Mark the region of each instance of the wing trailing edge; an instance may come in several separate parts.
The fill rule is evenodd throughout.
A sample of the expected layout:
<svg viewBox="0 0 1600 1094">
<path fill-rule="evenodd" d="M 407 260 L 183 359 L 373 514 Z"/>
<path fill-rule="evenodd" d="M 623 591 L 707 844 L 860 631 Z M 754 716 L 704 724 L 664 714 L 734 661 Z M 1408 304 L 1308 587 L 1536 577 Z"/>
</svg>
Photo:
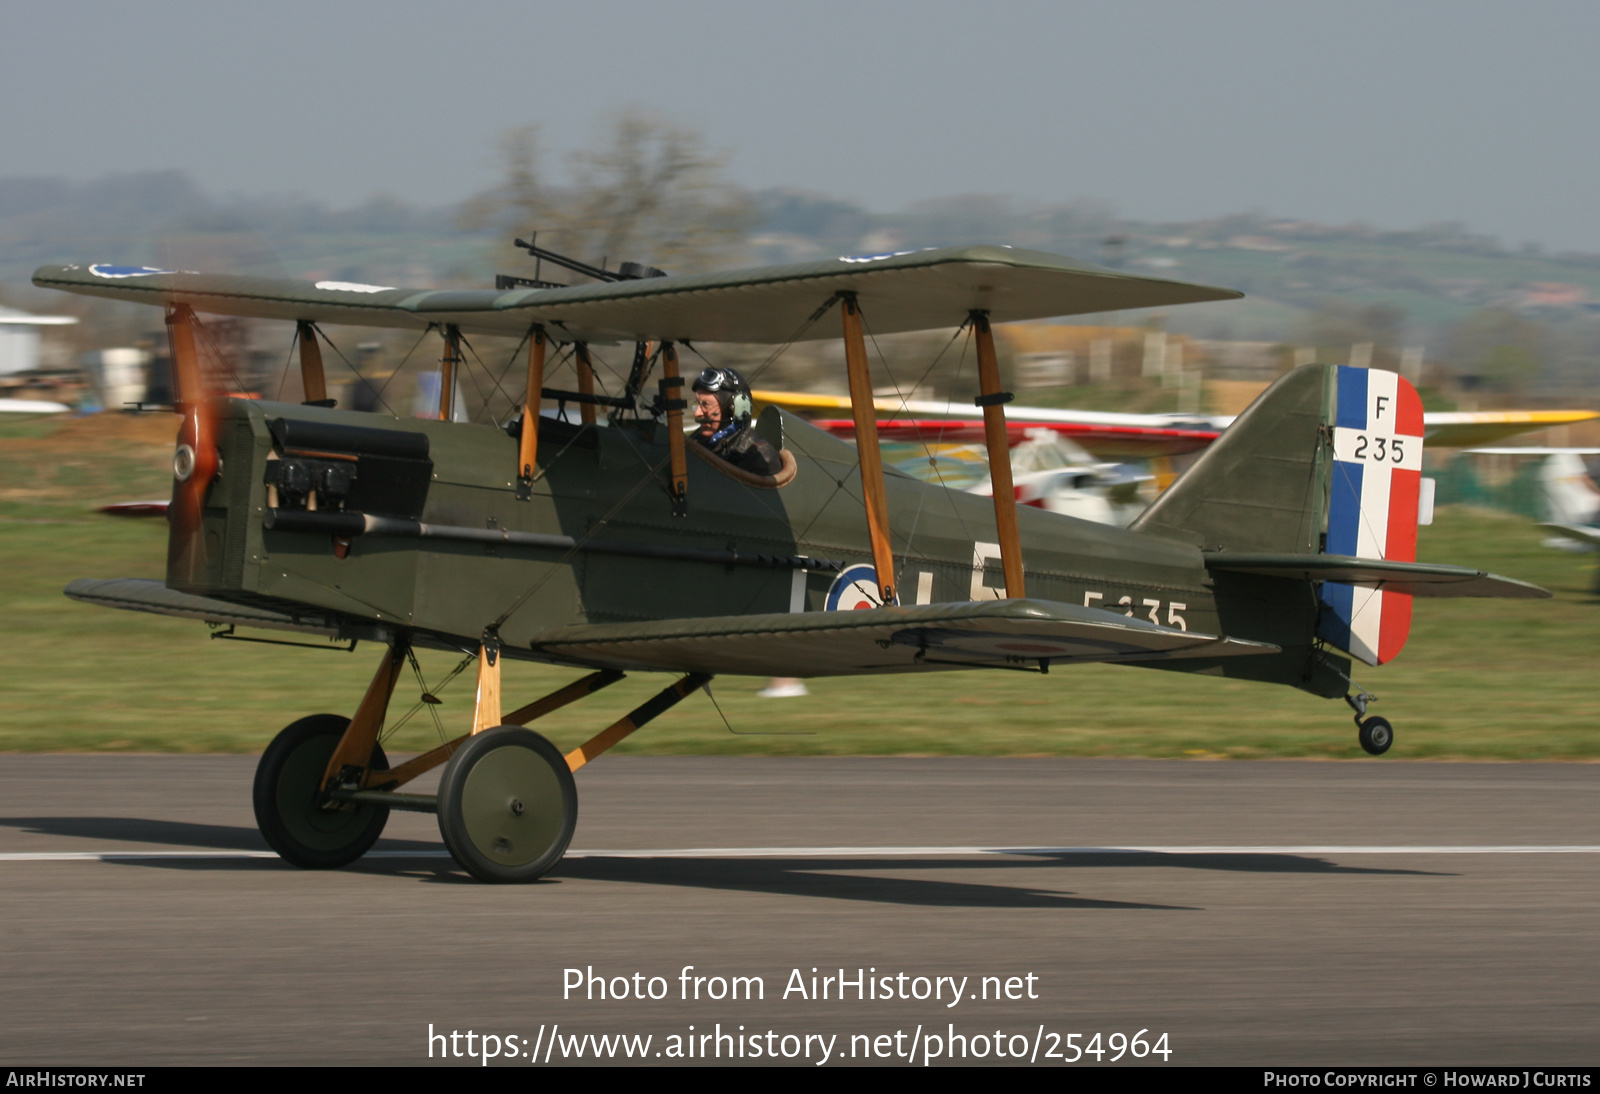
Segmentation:
<svg viewBox="0 0 1600 1094">
<path fill-rule="evenodd" d="M 1112 612 L 1047 601 L 1018 599 L 864 610 L 677 619 L 656 622 L 576 625 L 554 629 L 533 641 L 534 654 L 576 664 L 629 669 L 728 674 L 810 676 L 898 673 L 956 668 L 1039 668 L 1041 663 L 1126 662 L 1277 653 L 1278 646 L 1162 627 Z"/>
</svg>

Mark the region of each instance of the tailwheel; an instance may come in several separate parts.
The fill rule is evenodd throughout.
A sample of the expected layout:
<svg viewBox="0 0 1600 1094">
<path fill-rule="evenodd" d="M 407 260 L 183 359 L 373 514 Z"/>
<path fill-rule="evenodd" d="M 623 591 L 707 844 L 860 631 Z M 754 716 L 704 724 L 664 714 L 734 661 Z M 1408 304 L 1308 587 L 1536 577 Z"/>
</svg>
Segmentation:
<svg viewBox="0 0 1600 1094">
<path fill-rule="evenodd" d="M 1374 716 L 1358 722 L 1358 736 L 1361 747 L 1371 755 L 1382 755 L 1388 751 L 1394 741 L 1394 732 L 1391 724 L 1384 717 Z"/>
<path fill-rule="evenodd" d="M 288 862 L 307 869 L 330 869 L 344 866 L 363 856 L 379 838 L 388 818 L 388 808 L 364 803 L 328 803 L 321 799 L 322 783 L 327 765 L 351 720 L 340 715 L 319 714 L 297 720 L 279 733 L 264 752 L 254 777 L 253 802 L 259 828 L 270 847 Z M 372 768 L 387 769 L 388 763 L 380 746 L 374 745 L 371 760 Z"/>
<path fill-rule="evenodd" d="M 554 866 L 563 856 L 575 830 L 577 815 L 576 786 L 566 759 L 545 737 L 519 726 L 501 725 L 473 735 L 451 758 L 440 780 L 437 814 L 442 838 L 457 863 L 479 880 L 496 883 L 533 881 Z"/>
</svg>

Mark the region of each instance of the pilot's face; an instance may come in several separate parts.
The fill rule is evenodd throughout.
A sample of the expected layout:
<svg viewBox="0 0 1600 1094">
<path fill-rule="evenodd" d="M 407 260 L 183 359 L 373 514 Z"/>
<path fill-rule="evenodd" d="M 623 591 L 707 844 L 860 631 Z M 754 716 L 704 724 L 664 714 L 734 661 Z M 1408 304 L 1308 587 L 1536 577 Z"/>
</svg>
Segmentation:
<svg viewBox="0 0 1600 1094">
<path fill-rule="evenodd" d="M 694 417 L 700 426 L 699 433 L 708 436 L 714 435 L 721 424 L 722 413 L 720 403 L 716 395 L 709 392 L 696 392 Z"/>
</svg>

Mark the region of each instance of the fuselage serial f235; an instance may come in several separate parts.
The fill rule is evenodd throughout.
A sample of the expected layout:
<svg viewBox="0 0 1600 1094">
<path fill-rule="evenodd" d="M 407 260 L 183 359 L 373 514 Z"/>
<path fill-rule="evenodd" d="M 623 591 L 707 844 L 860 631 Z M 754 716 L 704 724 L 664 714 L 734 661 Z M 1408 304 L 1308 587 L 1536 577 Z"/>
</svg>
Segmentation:
<svg viewBox="0 0 1600 1094">
<path fill-rule="evenodd" d="M 96 265 L 40 268 L 35 285 L 164 307 L 182 422 L 177 440 L 166 581 L 76 580 L 67 595 L 104 606 L 380 643 L 385 651 L 352 717 L 319 713 L 293 722 L 266 749 L 255 777 L 254 808 L 265 839 L 288 861 L 308 869 L 345 866 L 372 847 L 393 808 L 435 812 L 446 847 L 465 870 L 486 882 L 531 881 L 560 861 L 577 825 L 575 771 L 721 673 L 800 677 L 1009 669 L 1041 673 L 1080 662 L 1106 662 L 1280 684 L 1352 704 L 1366 751 L 1384 753 L 1394 734 L 1350 680 L 1351 658 L 1377 666 L 1401 651 L 1415 596 L 1543 597 L 1544 589 L 1473 569 L 1414 562 L 1422 484 L 1422 408 L 1415 390 L 1395 373 L 1311 364 L 1283 375 L 1126 530 L 1015 504 L 992 323 L 1228 299 L 1237 292 L 1101 270 L 1042 252 L 971 246 L 677 277 L 634 266 L 610 273 L 565 261 L 594 281 L 566 287 L 503 277 L 495 290 L 436 291 Z M 992 499 L 949 490 L 885 469 L 879 456 L 867 335 L 960 326 L 975 346 L 994 480 Z M 704 342 L 785 344 L 834 332 L 841 336 L 858 442 L 852 446 L 773 406 L 745 425 L 778 460 L 763 474 L 687 437 L 679 349 Z M 322 323 L 437 330 L 443 345 L 437 421 L 340 410 L 325 397 Z M 475 714 L 456 740 L 392 767 L 380 747 L 389 699 L 414 647 L 456 650 L 477 661 Z M 294 323 L 306 404 L 234 399 L 205 390 L 199 312 Z M 451 421 L 463 340 L 473 334 L 513 336 L 527 377 L 521 417 L 504 426 Z M 634 671 L 676 675 L 659 694 L 566 755 L 525 725 Z M 503 657 L 572 667 L 573 683 L 509 712 L 499 690 Z M 589 346 L 631 343 L 634 365 L 620 394 L 595 394 Z M 574 360 L 576 389 L 546 388 L 546 362 L 558 351 Z M 437 795 L 405 793 L 406 783 L 444 764 Z M 547 400 L 579 408 L 576 423 L 540 415 Z"/>
</svg>

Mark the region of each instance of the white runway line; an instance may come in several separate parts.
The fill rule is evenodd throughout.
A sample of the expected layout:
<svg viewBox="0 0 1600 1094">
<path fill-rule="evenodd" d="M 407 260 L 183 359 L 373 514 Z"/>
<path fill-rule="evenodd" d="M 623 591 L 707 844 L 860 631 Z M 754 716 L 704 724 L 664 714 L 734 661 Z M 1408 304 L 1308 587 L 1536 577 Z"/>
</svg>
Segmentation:
<svg viewBox="0 0 1600 1094">
<path fill-rule="evenodd" d="M 1211 855 L 1479 855 L 1600 854 L 1600 845 L 1293 845 L 1271 846 L 1218 845 L 1129 845 L 1125 846 L 950 846 L 681 848 L 677 849 L 569 850 L 565 858 L 676 859 L 807 858 L 902 858 L 999 855 L 1024 856 L 1103 855 L 1132 854 L 1178 856 Z M 264 850 L 109 850 L 85 851 L 0 852 L 0 862 L 171 860 L 237 860 L 278 858 L 275 852 Z M 382 850 L 367 852 L 366 859 L 448 859 L 447 850 Z"/>
</svg>

